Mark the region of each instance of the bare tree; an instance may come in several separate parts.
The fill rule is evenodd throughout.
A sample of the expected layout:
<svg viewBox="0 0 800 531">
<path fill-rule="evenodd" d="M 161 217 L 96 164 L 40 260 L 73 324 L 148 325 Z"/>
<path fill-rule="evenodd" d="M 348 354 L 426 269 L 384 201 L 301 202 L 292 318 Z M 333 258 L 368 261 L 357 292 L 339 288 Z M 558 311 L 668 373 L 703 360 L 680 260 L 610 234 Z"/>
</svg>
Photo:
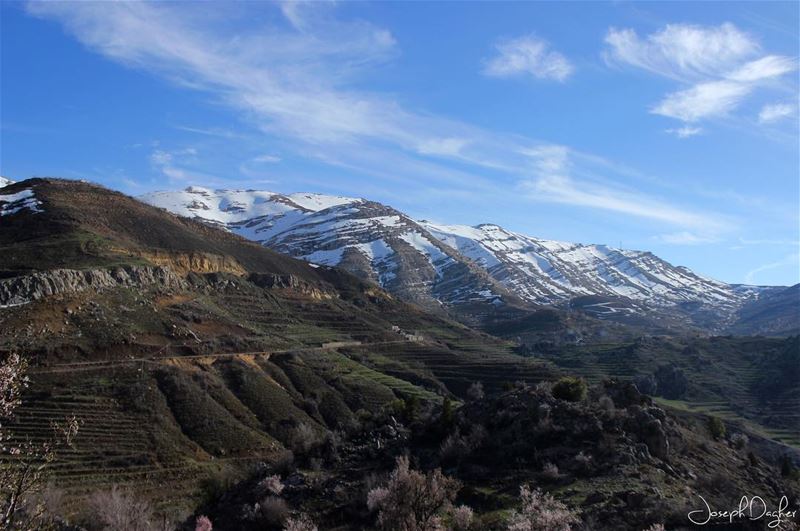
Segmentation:
<svg viewBox="0 0 800 531">
<path fill-rule="evenodd" d="M 367 504 L 370 510 L 378 512 L 378 528 L 387 531 L 433 531 L 441 528 L 441 517 L 452 509 L 452 503 L 460 487 L 460 483 L 455 479 L 443 475 L 439 469 L 426 474 L 410 469 L 408 457 L 398 457 L 395 468 L 384 486 L 372 489 L 368 494 Z"/>
<path fill-rule="evenodd" d="M 13 443 L 6 426 L 20 404 L 23 391 L 28 387 L 27 361 L 16 353 L 11 353 L 0 364 L 0 446 L 0 461 L 3 465 L 0 469 L 0 506 L 3 528 L 24 530 L 45 529 L 53 525 L 46 513 L 46 505 L 42 499 L 37 500 L 35 496 L 43 487 L 47 467 L 55 460 L 57 448 L 71 445 L 80 425 L 77 418 L 73 416 L 60 423 L 51 423 L 54 433 L 52 440 L 39 444 L 28 441 L 21 443 Z"/>
<path fill-rule="evenodd" d="M 318 527 L 314 523 L 307 514 L 303 513 L 296 518 L 290 518 L 285 522 L 284 531 L 318 531 Z"/>
<path fill-rule="evenodd" d="M 580 523 L 579 517 L 562 503 L 556 500 L 550 495 L 537 489 L 531 490 L 526 484 L 520 488 L 520 496 L 522 504 L 519 510 L 513 512 L 509 519 L 507 529 L 509 531 L 570 531 L 573 525 Z"/>
<path fill-rule="evenodd" d="M 95 493 L 89 500 L 93 521 L 100 525 L 103 531 L 115 531 L 119 530 L 134 531 L 151 531 L 155 520 L 152 508 L 149 503 L 136 497 L 133 493 L 126 489 L 122 489 L 115 485 L 109 490 Z"/>
</svg>

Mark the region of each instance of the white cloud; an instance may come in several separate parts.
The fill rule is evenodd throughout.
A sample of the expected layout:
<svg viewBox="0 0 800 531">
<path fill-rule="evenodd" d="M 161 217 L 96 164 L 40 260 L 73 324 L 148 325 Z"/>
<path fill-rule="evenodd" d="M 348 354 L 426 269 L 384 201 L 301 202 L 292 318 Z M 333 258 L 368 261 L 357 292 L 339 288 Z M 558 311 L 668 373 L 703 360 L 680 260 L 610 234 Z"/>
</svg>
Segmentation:
<svg viewBox="0 0 800 531">
<path fill-rule="evenodd" d="M 608 47 L 605 53 L 607 61 L 632 65 L 662 76 L 683 80 L 700 76 L 719 76 L 736 65 L 741 60 L 751 56 L 759 50 L 757 41 L 728 22 L 716 27 L 712 27 L 684 24 L 668 24 L 665 28 L 642 39 L 631 29 L 622 29 L 610 28 L 605 38 Z"/>
<path fill-rule="evenodd" d="M 765 124 L 771 123 L 795 116 L 797 112 L 797 108 L 794 104 L 780 103 L 764 105 L 758 115 L 758 123 Z"/>
<path fill-rule="evenodd" d="M 534 36 L 525 36 L 519 38 L 499 41 L 495 46 L 497 55 L 486 62 L 483 71 L 485 75 L 504 78 L 506 77 L 531 76 L 538 79 L 550 79 L 564 82 L 574 71 L 574 66 L 565 56 L 558 52 L 551 50 L 548 43 Z"/>
<path fill-rule="evenodd" d="M 664 234 L 657 236 L 656 240 L 669 244 L 676 245 L 698 245 L 717 242 L 719 239 L 705 235 L 687 231 L 681 231 L 679 232 Z"/>
<path fill-rule="evenodd" d="M 81 3 L 55 2 L 28 4 L 31 13 L 58 21 L 87 47 L 126 65 L 143 69 L 193 90 L 205 91 L 246 118 L 263 134 L 280 140 L 281 149 L 290 149 L 303 156 L 345 170 L 344 174 L 368 175 L 431 196 L 444 190 L 452 196 L 497 197 L 512 201 L 519 199 L 508 184 L 521 181 L 533 199 L 590 208 L 599 208 L 685 228 L 707 225 L 720 228 L 724 223 L 717 215 L 692 212 L 644 192 L 632 192 L 617 183 L 632 176 L 604 159 L 517 136 L 495 132 L 427 113 L 410 111 L 390 97 L 353 88 L 356 73 L 366 65 L 384 61 L 397 51 L 390 33 L 365 22 L 330 19 L 330 5 L 310 4 L 282 6 L 289 20 L 288 29 L 250 21 L 233 36 L 225 19 L 229 11 L 215 4 L 163 3 Z M 154 167 L 169 178 L 201 181 L 201 174 L 190 169 L 197 163 L 191 154 L 161 149 L 150 158 Z M 251 157 L 239 166 L 243 176 L 272 180 L 264 163 L 259 168 Z M 540 74 L 558 78 L 565 75 L 564 65 L 544 68 Z M 244 4 L 241 9 L 273 9 L 269 4 Z M 539 56 L 544 62 L 559 57 L 545 48 Z M 457 166 L 439 163 L 442 156 L 456 160 Z"/>
<path fill-rule="evenodd" d="M 274 155 L 266 154 L 264 155 L 258 156 L 253 159 L 254 162 L 261 163 L 276 163 L 282 160 L 280 157 Z"/>
<path fill-rule="evenodd" d="M 173 157 L 171 153 L 166 152 L 162 150 L 157 150 L 150 154 L 150 159 L 151 163 L 157 166 L 163 166 L 169 164 L 172 160 Z"/>
<path fill-rule="evenodd" d="M 680 120 L 687 124 L 730 115 L 748 96 L 767 83 L 797 69 L 797 62 L 789 57 L 774 55 L 762 55 L 760 44 L 752 37 L 728 22 L 718 26 L 703 26 L 683 24 L 672 24 L 642 39 L 631 29 L 610 29 L 605 38 L 607 47 L 604 53 L 607 62 L 634 66 L 677 81 L 686 87 L 668 94 L 650 109 L 652 113 Z M 666 130 L 683 138 L 697 133 L 685 134 L 697 128 L 686 127 Z"/>
<path fill-rule="evenodd" d="M 751 83 L 781 76 L 793 71 L 798 67 L 794 59 L 788 57 L 771 55 L 746 63 L 730 73 L 726 75 L 727 79 L 744 83 Z"/>
<path fill-rule="evenodd" d="M 777 261 L 764 264 L 747 272 L 745 276 L 745 283 L 750 284 L 754 283 L 756 278 L 760 273 L 774 269 L 782 268 L 791 266 L 795 268 L 794 271 L 795 276 L 797 279 L 797 272 L 800 265 L 800 253 L 792 253 Z"/>
<path fill-rule="evenodd" d="M 667 95 L 661 102 L 651 109 L 652 113 L 674 118 L 691 123 L 705 118 L 724 115 L 737 107 L 741 100 L 751 92 L 752 88 L 744 84 L 724 80 L 697 84 L 691 88 Z"/>
<path fill-rule="evenodd" d="M 702 134 L 703 129 L 699 127 L 694 127 L 686 125 L 679 128 L 672 128 L 664 130 L 669 133 L 673 134 L 679 138 L 683 139 Z"/>
<path fill-rule="evenodd" d="M 181 125 L 177 125 L 173 127 L 178 130 L 194 133 L 200 135 L 223 138 L 241 138 L 242 135 L 238 134 L 226 129 L 216 128 L 210 128 L 194 127 Z"/>
<path fill-rule="evenodd" d="M 432 155 L 458 156 L 469 143 L 469 139 L 455 138 L 431 138 L 421 143 L 417 148 L 418 152 L 422 154 Z"/>
<path fill-rule="evenodd" d="M 570 156 L 572 152 L 564 146 L 550 145 L 538 147 L 527 152 L 531 159 L 536 177 L 522 183 L 524 189 L 535 199 L 611 211 L 653 220 L 677 226 L 698 229 L 710 234 L 729 229 L 729 222 L 718 216 L 699 213 L 673 206 L 659 199 L 654 197 L 587 179 L 577 180 L 570 175 L 572 164 Z"/>
<path fill-rule="evenodd" d="M 160 149 L 156 149 L 150 154 L 149 158 L 151 165 L 169 179 L 175 181 L 193 181 L 200 182 L 207 181 L 215 178 L 204 173 L 187 169 L 185 165 L 193 160 L 197 154 L 197 149 L 190 147 L 182 149 L 170 151 Z"/>
</svg>

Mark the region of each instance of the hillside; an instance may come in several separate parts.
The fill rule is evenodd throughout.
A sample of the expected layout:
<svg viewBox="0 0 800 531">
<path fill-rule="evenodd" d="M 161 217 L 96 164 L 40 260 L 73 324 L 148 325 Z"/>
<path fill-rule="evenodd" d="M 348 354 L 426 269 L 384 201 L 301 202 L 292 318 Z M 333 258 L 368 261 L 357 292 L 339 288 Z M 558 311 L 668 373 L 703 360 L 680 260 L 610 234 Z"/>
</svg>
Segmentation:
<svg viewBox="0 0 800 531">
<path fill-rule="evenodd" d="M 191 186 L 181 192 L 153 192 L 140 199 L 180 215 L 217 225 L 271 248 L 313 263 L 341 266 L 361 278 L 375 282 L 402 299 L 423 305 L 430 310 L 442 305 L 456 315 L 477 315 L 479 324 L 501 306 L 548 306 L 579 310 L 590 316 L 644 328 L 675 331 L 691 328 L 714 332 L 724 331 L 737 320 L 737 312 L 765 290 L 754 286 L 732 286 L 697 274 L 684 267 L 675 266 L 648 252 L 547 240 L 516 233 L 490 223 L 473 227 L 417 221 L 391 207 L 363 199 L 313 194 L 283 194 L 249 190 L 214 190 Z M 796 316 L 783 310 L 786 321 L 797 321 Z"/>
<path fill-rule="evenodd" d="M 65 515 L 80 520 L 92 493 L 116 484 L 130 487 L 166 520 L 183 520 L 193 530 L 196 508 L 214 516 L 216 529 L 281 529 L 261 507 L 265 474 L 285 474 L 286 496 L 294 509 L 325 516 L 321 528 L 360 529 L 374 520 L 365 510 L 364 494 L 397 455 L 409 453 L 421 467 L 445 466 L 465 484 L 464 501 L 475 507 L 486 529 L 497 529 L 517 502 L 514 492 L 524 481 L 543 480 L 557 497 L 573 506 L 585 503 L 584 518 L 618 529 L 638 529 L 655 521 L 677 521 L 680 515 L 665 508 L 665 500 L 679 500 L 685 480 L 700 491 L 721 480 L 709 472 L 723 462 L 765 460 L 760 469 L 731 471 L 722 479 L 733 486 L 753 485 L 770 494 L 795 487 L 768 479 L 781 459 L 796 459 L 796 379 L 790 369 L 796 361 L 796 341 L 783 347 L 780 340 L 753 340 L 752 345 L 714 339 L 680 351 L 681 340 L 663 339 L 609 347 L 596 342 L 614 326 L 598 327 L 596 320 L 580 312 L 530 310 L 503 303 L 490 324 L 495 334 L 515 339 L 514 344 L 428 312 L 338 268 L 296 260 L 206 222 L 180 217 L 90 183 L 52 179 L 34 179 L 5 186 L 0 195 L 0 356 L 18 352 L 31 361 L 31 383 L 10 425 L 11 444 L 48 441 L 53 423 L 74 414 L 82 423 L 73 446 L 61 449 L 50 467 L 52 484 L 63 493 Z M 685 396 L 658 398 L 665 410 L 655 407 L 628 382 L 605 383 L 604 374 L 638 380 L 656 370 L 659 359 L 696 373 Z M 712 414 L 722 417 L 733 432 L 749 434 L 753 458 L 733 449 L 733 440 L 711 442 L 705 432 L 694 433 Z M 566 373 L 579 373 L 600 385 L 576 403 L 556 397 L 550 382 Z M 564 326 L 576 331 L 570 347 L 546 338 L 560 336 Z M 314 208 L 328 204 L 324 198 L 305 196 L 294 201 Z M 654 485 L 660 493 L 640 499 L 629 493 Z M 727 408 L 710 407 L 733 388 Z M 551 478 L 541 468 L 554 462 L 561 471 Z M 775 414 L 759 423 L 752 418 L 772 407 Z M 1 465 L 10 467 L 19 457 L 4 454 Z M 778 395 L 763 392 L 771 384 L 782 387 Z M 598 446 L 598 425 L 608 432 Z M 539 417 L 551 408 L 551 422 Z"/>
<path fill-rule="evenodd" d="M 73 500 L 112 483 L 129 484 L 168 505 L 191 507 L 203 496 L 204 481 L 221 473 L 240 474 L 247 463 L 277 460 L 308 438 L 322 443 L 335 430 L 350 431 L 399 400 L 414 401 L 431 408 L 446 396 L 461 397 L 474 381 L 482 380 L 488 389 L 499 390 L 510 379 L 537 382 L 558 372 L 547 363 L 522 360 L 511 352 L 509 344 L 408 305 L 342 271 L 295 260 L 204 223 L 179 218 L 118 193 L 88 183 L 50 179 L 32 179 L 3 188 L 3 214 L 0 239 L 0 353 L 18 352 L 32 360 L 31 385 L 12 429 L 16 440 L 44 441 L 51 433 L 50 422 L 74 413 L 83 423 L 74 448 L 65 452 L 55 465 L 56 481 Z"/>
<path fill-rule="evenodd" d="M 784 336 L 800 334 L 800 283 L 787 288 L 774 288 L 763 292 L 758 297 L 742 306 L 737 313 L 735 322 L 728 329 L 729 333 L 740 335 L 753 335 Z"/>
</svg>

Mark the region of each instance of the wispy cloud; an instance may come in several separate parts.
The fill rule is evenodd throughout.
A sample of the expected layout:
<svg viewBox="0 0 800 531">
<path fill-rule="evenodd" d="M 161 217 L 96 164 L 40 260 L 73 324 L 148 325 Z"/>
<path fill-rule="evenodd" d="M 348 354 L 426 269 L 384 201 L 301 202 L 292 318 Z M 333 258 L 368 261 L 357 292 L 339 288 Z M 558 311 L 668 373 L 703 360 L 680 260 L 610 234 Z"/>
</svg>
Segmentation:
<svg viewBox="0 0 800 531">
<path fill-rule="evenodd" d="M 656 240 L 667 244 L 676 245 L 699 245 L 717 242 L 719 240 L 716 238 L 688 231 L 678 231 L 680 232 L 669 233 L 660 235 L 655 238 Z"/>
<path fill-rule="evenodd" d="M 725 230 L 729 222 L 718 214 L 695 212 L 657 196 L 622 184 L 631 180 L 630 173 L 599 157 L 532 139 L 492 131 L 425 112 L 410 111 L 392 97 L 355 88 L 363 68 L 382 63 L 397 54 L 397 44 L 390 32 L 363 21 L 341 21 L 333 16 L 331 3 L 282 4 L 285 23 L 272 25 L 231 23 L 224 17 L 237 16 L 214 4 L 203 4 L 203 10 L 186 3 L 86 3 L 50 2 L 28 4 L 30 13 L 60 22 L 86 46 L 120 63 L 149 71 L 194 90 L 204 90 L 246 118 L 263 136 L 280 139 L 281 151 L 292 149 L 297 154 L 345 171 L 403 185 L 434 198 L 444 191 L 482 199 L 491 196 L 517 201 L 515 182 L 530 192 L 528 199 L 610 211 L 685 229 Z M 542 43 L 528 38 L 498 46 L 499 58 L 520 52 L 519 62 L 497 63 L 494 71 L 538 76 L 563 80 L 573 70 L 568 61 Z M 152 166 L 171 179 L 218 180 L 195 171 L 187 155 L 161 148 L 151 159 Z M 272 181 L 268 159 L 257 161 L 252 156 L 238 167 L 242 176 Z M 242 4 L 239 9 L 254 9 L 251 4 Z M 275 9 L 264 4 L 257 4 L 259 9 Z"/>
<path fill-rule="evenodd" d="M 178 182 L 182 183 L 194 181 L 201 182 L 218 181 L 217 178 L 202 172 L 190 169 L 191 163 L 195 160 L 198 153 L 195 148 L 190 147 L 171 151 L 160 149 L 156 149 L 150 153 L 149 160 L 151 165 L 171 182 Z"/>
<path fill-rule="evenodd" d="M 575 70 L 571 62 L 562 54 L 553 50 L 547 42 L 533 35 L 513 39 L 501 40 L 495 44 L 496 55 L 485 63 L 483 73 L 488 76 L 505 78 L 528 76 L 539 79 L 550 79 L 564 82 Z"/>
<path fill-rule="evenodd" d="M 459 156 L 462 151 L 470 142 L 468 139 L 458 138 L 432 138 L 420 144 L 417 149 L 421 154 Z"/>
<path fill-rule="evenodd" d="M 794 117 L 797 113 L 797 106 L 789 103 L 776 103 L 774 104 L 768 104 L 763 106 L 759 113 L 758 118 L 759 123 L 766 124 L 773 123 L 784 119 Z"/>
<path fill-rule="evenodd" d="M 649 71 L 658 75 L 682 81 L 688 81 L 701 77 L 716 77 L 733 68 L 742 60 L 750 57 L 758 51 L 759 47 L 754 38 L 731 24 L 726 23 L 716 27 L 710 27 L 686 24 L 670 24 L 643 39 L 632 29 L 610 28 L 605 38 L 606 48 L 604 55 L 608 62 L 632 65 Z"/>
<path fill-rule="evenodd" d="M 750 93 L 752 88 L 745 84 L 722 80 L 698 84 L 688 89 L 669 94 L 659 103 L 651 109 L 652 113 L 674 118 L 687 122 L 695 122 L 705 118 L 727 114 L 731 110 L 738 106 L 742 99 Z"/>
<path fill-rule="evenodd" d="M 279 156 L 268 154 L 264 154 L 266 155 L 261 155 L 254 158 L 253 161 L 259 163 L 276 163 L 282 160 Z"/>
<path fill-rule="evenodd" d="M 779 260 L 761 265 L 747 272 L 745 276 L 745 282 L 748 284 L 752 284 L 756 282 L 759 274 L 770 270 L 792 266 L 795 266 L 795 278 L 797 278 L 797 272 L 800 265 L 800 253 L 795 252 L 795 253 L 790 254 Z"/>
<path fill-rule="evenodd" d="M 688 125 L 677 128 L 671 128 L 664 130 L 668 133 L 673 134 L 679 138 L 688 138 L 697 135 L 702 134 L 703 129 L 699 127 L 694 127 Z"/>
<path fill-rule="evenodd" d="M 797 69 L 797 63 L 793 58 L 775 55 L 762 55 L 761 47 L 754 37 L 728 22 L 718 26 L 703 26 L 683 24 L 672 24 L 642 39 L 631 29 L 610 29 L 605 38 L 606 47 L 604 55 L 608 64 L 622 64 L 637 67 L 660 76 L 675 80 L 687 87 L 668 94 L 650 109 L 652 113 L 676 119 L 690 125 L 703 120 L 727 116 L 760 87 Z M 691 129 L 681 128 L 667 131 L 684 138 L 691 135 L 680 134 Z"/>
<path fill-rule="evenodd" d="M 691 228 L 704 233 L 703 238 L 710 238 L 714 235 L 730 228 L 730 221 L 720 216 L 699 213 L 673 206 L 655 197 L 588 179 L 577 180 L 571 176 L 573 164 L 570 150 L 564 146 L 553 145 L 537 147 L 526 152 L 530 157 L 536 178 L 521 183 L 533 199 L 553 201 L 561 203 L 611 211 L 633 216 L 657 221 L 676 226 Z"/>
<path fill-rule="evenodd" d="M 181 125 L 175 125 L 175 129 L 200 135 L 230 139 L 237 138 L 241 138 L 242 135 L 227 129 L 212 127 L 196 127 Z"/>
</svg>

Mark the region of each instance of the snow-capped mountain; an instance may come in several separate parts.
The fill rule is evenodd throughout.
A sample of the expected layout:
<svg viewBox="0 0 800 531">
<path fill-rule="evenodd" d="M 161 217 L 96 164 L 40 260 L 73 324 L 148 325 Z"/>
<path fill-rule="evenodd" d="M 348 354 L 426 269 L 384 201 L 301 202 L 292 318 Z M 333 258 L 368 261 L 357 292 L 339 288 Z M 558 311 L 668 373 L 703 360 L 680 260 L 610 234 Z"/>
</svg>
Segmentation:
<svg viewBox="0 0 800 531">
<path fill-rule="evenodd" d="M 11 180 L 2 176 L 0 176 L 0 188 L 2 188 L 6 186 L 14 183 L 15 182 Z"/>
<path fill-rule="evenodd" d="M 304 193 L 286 195 L 263 191 L 219 190 L 191 187 L 179 192 L 154 192 L 141 197 L 143 201 L 183 216 L 200 218 L 285 253 L 319 264 L 337 265 L 374 282 L 400 297 L 429 307 L 477 302 L 565 305 L 573 301 L 581 301 L 581 307 L 597 315 L 653 309 L 686 308 L 712 310 L 723 322 L 759 290 L 736 287 L 701 276 L 686 268 L 674 266 L 648 252 L 546 240 L 512 232 L 491 223 L 477 226 L 443 225 L 414 220 L 391 207 L 364 199 Z"/>
<path fill-rule="evenodd" d="M 676 267 L 648 252 L 611 248 L 604 245 L 587 245 L 541 239 L 512 232 L 494 224 L 483 224 L 475 227 L 438 225 L 422 222 L 423 226 L 439 240 L 479 264 L 493 277 L 526 301 L 541 303 L 555 303 L 564 299 L 587 295 L 598 295 L 646 301 L 651 304 L 667 305 L 684 302 L 725 303 L 737 298 L 729 285 L 702 277 L 683 267 Z"/>
<path fill-rule="evenodd" d="M 180 192 L 156 192 L 140 197 L 144 201 L 183 216 L 200 218 L 210 223 L 221 225 L 238 234 L 281 252 L 321 265 L 337 265 L 378 284 L 403 299 L 434 309 L 443 305 L 516 299 L 501 286 L 490 278 L 486 271 L 468 261 L 456 250 L 442 243 L 417 222 L 393 208 L 363 199 L 304 193 L 287 195 L 258 191 L 227 191 L 190 187 Z"/>
</svg>

